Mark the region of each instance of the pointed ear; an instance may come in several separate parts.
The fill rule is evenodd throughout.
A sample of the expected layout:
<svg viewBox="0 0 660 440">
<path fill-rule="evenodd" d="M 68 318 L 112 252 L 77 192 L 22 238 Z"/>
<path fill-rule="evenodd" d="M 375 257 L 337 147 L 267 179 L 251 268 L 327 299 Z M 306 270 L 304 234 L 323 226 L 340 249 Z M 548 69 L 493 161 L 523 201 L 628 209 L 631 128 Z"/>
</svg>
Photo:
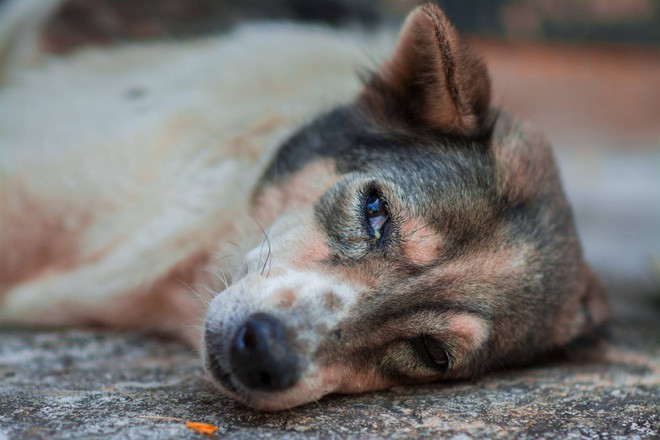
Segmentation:
<svg viewBox="0 0 660 440">
<path fill-rule="evenodd" d="M 392 57 L 367 83 L 360 99 L 376 114 L 383 116 L 390 122 L 405 123 L 414 127 L 439 130 L 458 135 L 470 135 L 478 133 L 487 117 L 490 103 L 490 81 L 485 65 L 466 45 L 440 8 L 430 2 L 418 7 L 409 14 L 403 26 L 399 40 Z"/>
</svg>

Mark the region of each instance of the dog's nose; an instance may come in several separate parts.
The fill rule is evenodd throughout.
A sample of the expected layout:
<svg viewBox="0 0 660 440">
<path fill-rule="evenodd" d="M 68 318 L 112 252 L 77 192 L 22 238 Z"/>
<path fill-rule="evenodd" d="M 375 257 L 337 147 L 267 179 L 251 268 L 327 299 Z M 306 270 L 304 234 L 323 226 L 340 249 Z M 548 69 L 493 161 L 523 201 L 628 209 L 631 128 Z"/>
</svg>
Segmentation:
<svg viewBox="0 0 660 440">
<path fill-rule="evenodd" d="M 295 383 L 298 378 L 298 360 L 287 340 L 284 327 L 280 321 L 269 315 L 262 313 L 258 313 L 251 316 L 238 329 L 231 343 L 230 356 L 230 363 L 235 376 L 242 384 L 251 389 L 267 391 L 279 391 L 288 388 Z"/>
</svg>

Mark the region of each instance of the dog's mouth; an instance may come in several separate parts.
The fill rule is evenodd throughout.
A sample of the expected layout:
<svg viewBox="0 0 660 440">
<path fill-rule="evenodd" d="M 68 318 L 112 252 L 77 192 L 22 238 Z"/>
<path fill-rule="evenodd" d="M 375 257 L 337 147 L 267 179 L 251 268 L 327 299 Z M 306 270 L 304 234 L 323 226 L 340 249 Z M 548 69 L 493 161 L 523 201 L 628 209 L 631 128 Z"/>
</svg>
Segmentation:
<svg viewBox="0 0 660 440">
<path fill-rule="evenodd" d="M 223 388 L 224 391 L 233 394 L 238 394 L 239 391 L 232 381 L 232 376 L 231 372 L 224 368 L 215 356 L 207 353 L 205 363 L 206 369 L 212 377 L 215 383 Z"/>
</svg>

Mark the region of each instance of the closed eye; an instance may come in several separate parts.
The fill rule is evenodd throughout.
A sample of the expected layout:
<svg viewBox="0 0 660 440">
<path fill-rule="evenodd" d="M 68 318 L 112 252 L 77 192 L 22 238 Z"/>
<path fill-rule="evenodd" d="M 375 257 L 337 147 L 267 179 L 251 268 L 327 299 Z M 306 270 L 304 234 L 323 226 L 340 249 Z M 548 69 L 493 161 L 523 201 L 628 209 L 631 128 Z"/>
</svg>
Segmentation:
<svg viewBox="0 0 660 440">
<path fill-rule="evenodd" d="M 410 341 L 411 344 L 424 364 L 437 371 L 445 373 L 451 369 L 451 357 L 443 344 L 442 344 L 432 337 L 428 336 L 421 336 Z"/>
<path fill-rule="evenodd" d="M 370 237 L 378 243 L 380 243 L 384 235 L 384 228 L 389 220 L 389 212 L 387 203 L 383 196 L 378 191 L 372 191 L 367 196 L 365 202 L 365 216 L 368 223 L 368 232 Z"/>
</svg>

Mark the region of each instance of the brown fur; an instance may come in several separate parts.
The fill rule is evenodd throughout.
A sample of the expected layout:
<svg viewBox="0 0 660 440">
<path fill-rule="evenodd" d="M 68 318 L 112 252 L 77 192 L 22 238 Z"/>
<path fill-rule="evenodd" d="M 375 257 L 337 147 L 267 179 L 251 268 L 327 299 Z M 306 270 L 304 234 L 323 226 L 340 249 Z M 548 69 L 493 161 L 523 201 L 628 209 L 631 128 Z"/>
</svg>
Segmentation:
<svg viewBox="0 0 660 440">
<path fill-rule="evenodd" d="M 405 257 L 414 264 L 425 266 L 435 261 L 442 255 L 443 247 L 443 239 L 436 231 L 420 222 L 410 219 L 403 224 L 402 229 L 403 244 L 402 249 Z"/>
<path fill-rule="evenodd" d="M 405 116 L 415 124 L 456 134 L 467 135 L 476 132 L 483 122 L 479 116 L 488 108 L 490 97 L 490 82 L 484 65 L 465 44 L 453 26 L 439 8 L 429 3 L 411 13 L 403 26 L 399 42 L 390 61 L 384 65 L 379 74 L 364 92 L 363 98 L 371 108 L 379 112 L 386 107 L 381 100 L 397 100 L 405 110 Z"/>
</svg>

